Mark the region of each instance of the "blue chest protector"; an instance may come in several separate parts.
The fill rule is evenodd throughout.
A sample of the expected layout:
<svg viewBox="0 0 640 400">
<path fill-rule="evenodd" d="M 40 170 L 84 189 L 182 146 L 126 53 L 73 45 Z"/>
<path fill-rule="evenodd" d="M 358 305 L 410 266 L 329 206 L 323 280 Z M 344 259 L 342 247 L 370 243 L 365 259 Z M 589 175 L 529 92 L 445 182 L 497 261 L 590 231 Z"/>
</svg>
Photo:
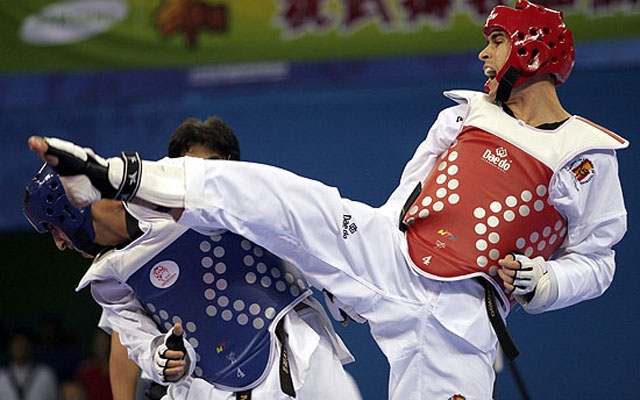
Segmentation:
<svg viewBox="0 0 640 400">
<path fill-rule="evenodd" d="M 133 274 L 127 282 L 134 290 L 151 315 L 162 332 L 167 332 L 177 321 L 183 324 L 187 339 L 197 352 L 195 375 L 223 389 L 235 391 L 251 388 L 259 384 L 266 375 L 272 352 L 271 342 L 276 337 L 272 333 L 281 317 L 311 293 L 306 281 L 296 268 L 253 243 L 231 232 L 209 237 L 189 229 Z"/>
</svg>

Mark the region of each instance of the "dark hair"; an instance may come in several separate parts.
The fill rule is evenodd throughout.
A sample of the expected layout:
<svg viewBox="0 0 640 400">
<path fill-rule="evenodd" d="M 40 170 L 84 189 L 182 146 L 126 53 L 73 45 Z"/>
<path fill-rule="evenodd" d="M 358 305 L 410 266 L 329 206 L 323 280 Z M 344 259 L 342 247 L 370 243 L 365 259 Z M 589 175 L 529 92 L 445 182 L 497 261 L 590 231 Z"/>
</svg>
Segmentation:
<svg viewBox="0 0 640 400">
<path fill-rule="evenodd" d="M 219 117 L 214 116 L 207 119 L 203 122 L 195 118 L 188 119 L 181 124 L 172 135 L 169 143 L 167 155 L 171 158 L 181 157 L 193 146 L 199 144 L 206 147 L 210 150 L 220 153 L 224 159 L 235 160 L 240 160 L 240 152 L 239 143 L 232 129 Z"/>
</svg>

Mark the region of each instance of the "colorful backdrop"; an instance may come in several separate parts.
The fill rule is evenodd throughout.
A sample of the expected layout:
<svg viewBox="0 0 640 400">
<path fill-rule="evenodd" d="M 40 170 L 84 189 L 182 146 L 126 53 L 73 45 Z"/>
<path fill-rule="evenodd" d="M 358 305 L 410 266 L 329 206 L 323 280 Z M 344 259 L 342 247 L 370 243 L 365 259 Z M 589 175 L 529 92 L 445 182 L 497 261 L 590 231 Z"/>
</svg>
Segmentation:
<svg viewBox="0 0 640 400">
<path fill-rule="evenodd" d="M 344 59 L 350 60 L 440 53 L 463 52 L 477 49 L 484 41 L 479 29 L 490 9 L 500 2 L 493 0 L 58 0 L 2 1 L 0 12 L 1 72 L 68 71 L 121 68 L 158 68 L 260 61 L 310 61 Z M 631 37 L 640 34 L 640 5 L 634 0 L 551 0 L 544 3 L 564 11 L 566 19 L 578 42 L 589 42 Z"/>
</svg>

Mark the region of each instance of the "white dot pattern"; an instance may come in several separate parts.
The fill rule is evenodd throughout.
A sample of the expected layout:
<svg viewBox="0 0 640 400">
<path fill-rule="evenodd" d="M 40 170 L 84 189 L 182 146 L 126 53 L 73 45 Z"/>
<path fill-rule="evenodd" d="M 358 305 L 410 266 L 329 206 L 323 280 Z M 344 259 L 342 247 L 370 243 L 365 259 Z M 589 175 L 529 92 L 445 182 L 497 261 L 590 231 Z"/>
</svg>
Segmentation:
<svg viewBox="0 0 640 400">
<path fill-rule="evenodd" d="M 208 241 L 202 241 L 200 244 L 200 251 L 204 253 L 206 253 L 210 251 L 211 249 L 211 243 Z"/>
<path fill-rule="evenodd" d="M 215 264 L 214 270 L 216 274 L 210 273 L 203 274 L 204 283 L 215 285 L 215 290 L 209 286 L 204 292 L 205 299 L 214 300 L 217 296 L 217 302 L 206 307 L 213 307 L 216 311 L 208 308 L 206 313 L 211 316 L 220 315 L 224 321 L 230 321 L 235 318 L 237 323 L 244 326 L 250 324 L 260 330 L 264 325 L 264 319 L 269 320 L 275 318 L 276 312 L 275 308 L 269 307 L 262 312 L 261 306 L 256 303 L 247 304 L 243 299 L 236 299 L 232 301 L 224 294 L 229 287 L 229 282 L 224 277 L 228 270 L 227 264 L 221 260 L 228 252 L 222 245 L 215 246 L 207 245 L 205 240 L 200 245 L 200 250 L 204 253 L 213 253 L 213 257 L 219 259 L 206 262 L 208 266 Z M 283 271 L 280 266 L 269 266 L 261 259 L 265 254 L 264 250 L 247 240 L 241 240 L 239 246 L 245 253 L 242 259 L 243 266 L 248 270 L 244 275 L 244 281 L 250 285 L 258 284 L 266 290 L 273 288 L 281 293 L 288 291 L 291 296 L 296 297 L 308 288 L 304 280 L 296 278 L 291 271 Z M 212 258 L 207 255 L 202 258 Z"/>
<path fill-rule="evenodd" d="M 213 264 L 213 260 L 209 257 L 203 257 L 201 261 L 201 264 L 203 268 L 211 268 L 211 267 Z"/>
<path fill-rule="evenodd" d="M 215 285 L 215 290 L 211 287 L 205 288 L 203 295 L 206 300 L 212 301 L 217 298 L 216 303 L 207 305 L 205 309 L 205 314 L 212 318 L 219 314 L 223 321 L 231 321 L 234 317 L 234 312 L 238 313 L 235 317 L 239 325 L 246 325 L 254 318 L 252 325 L 255 329 L 262 329 L 265 325 L 264 319 L 271 320 L 276 316 L 276 308 L 268 307 L 263 313 L 260 304 L 252 303 L 248 309 L 248 313 L 239 313 L 247 308 L 245 302 L 241 299 L 235 300 L 232 304 L 227 296 L 218 296 L 218 293 L 224 293 L 229 286 L 227 280 L 218 276 L 224 275 L 227 270 L 227 266 L 224 262 L 220 261 L 215 264 L 214 272 L 205 272 L 202 276 L 202 281 L 207 285 Z M 245 273 L 245 282 L 251 285 L 258 282 L 258 276 L 262 275 L 258 283 L 267 290 L 273 286 L 280 292 L 284 292 L 288 288 L 292 296 L 297 296 L 301 293 L 301 289 L 306 289 L 306 283 L 301 279 L 296 279 L 291 272 L 283 271 L 278 267 L 268 268 L 264 262 L 255 263 L 255 257 L 260 258 L 265 254 L 263 249 L 257 246 L 253 246 L 251 242 L 244 240 L 241 244 L 241 248 L 252 253 L 244 256 L 243 263 L 246 268 L 256 265 L 255 270 Z M 213 247 L 209 241 L 201 241 L 198 247 L 202 253 L 213 253 L 213 257 L 220 258 L 225 257 L 226 251 L 222 246 Z M 160 310 L 154 317 L 157 323 L 168 328 L 172 326 L 172 322 L 180 322 L 180 318 L 176 316 L 172 317 L 170 322 L 168 311 Z M 214 260 L 209 256 L 203 256 L 200 263 L 204 269 L 210 269 L 214 264 Z M 192 333 L 198 329 L 195 322 L 189 321 L 187 330 Z M 155 312 L 155 305 L 148 302 L 147 307 L 150 312 Z M 284 277 L 284 281 L 279 279 Z"/>
<path fill-rule="evenodd" d="M 215 257 L 220 258 L 224 256 L 225 255 L 225 251 L 224 247 L 218 246 L 219 247 L 215 247 L 213 253 Z"/>
<path fill-rule="evenodd" d="M 487 268 L 488 273 L 494 277 L 497 273 L 498 267 L 497 263 L 484 263 L 487 259 L 495 261 L 502 257 L 497 248 L 501 243 L 502 239 L 499 233 L 492 229 L 497 228 L 503 223 L 507 224 L 512 223 L 518 218 L 528 217 L 532 212 L 541 213 L 547 206 L 544 198 L 534 198 L 534 192 L 525 189 L 520 193 L 507 196 L 503 203 L 496 201 L 491 202 L 487 208 L 479 207 L 473 210 L 473 215 L 477 221 L 474 230 L 481 238 L 476 241 L 476 249 L 481 252 L 482 256 L 478 258 L 478 267 Z M 555 220 L 552 226 L 545 226 L 540 232 L 534 231 L 529 233 L 528 237 L 515 237 L 514 250 L 519 250 L 529 257 L 545 249 L 548 244 L 552 244 L 557 241 L 558 235 L 562 236 L 561 231 L 564 227 L 563 220 Z M 535 190 L 535 196 L 545 197 L 548 191 L 544 185 L 539 185 Z M 483 229 L 485 222 L 488 229 Z M 483 245 L 488 242 L 488 247 Z"/>
<path fill-rule="evenodd" d="M 252 338 L 267 334 L 266 329 L 275 321 L 286 306 L 308 292 L 309 287 L 299 271 L 248 240 L 236 240 L 237 235 L 229 234 L 235 239 L 227 240 L 224 234 L 200 239 L 191 246 L 196 250 L 187 256 L 196 267 L 187 268 L 180 260 L 175 260 L 182 269 L 180 277 L 188 277 L 188 289 L 181 287 L 173 294 L 167 296 L 141 297 L 154 322 L 161 330 L 168 331 L 177 323 L 181 323 L 185 330 L 187 339 L 196 351 L 196 376 L 206 377 L 211 372 L 210 365 L 224 358 L 212 356 L 211 346 L 219 351 L 225 351 L 221 343 L 231 340 L 251 340 L 237 344 L 241 348 L 259 345 Z M 148 272 L 145 276 L 148 286 L 152 287 Z M 153 287 L 156 292 L 162 289 Z"/>
<path fill-rule="evenodd" d="M 216 264 L 215 268 L 215 272 L 218 274 L 223 274 L 225 273 L 227 268 L 225 263 L 221 262 L 220 262 Z"/>
<path fill-rule="evenodd" d="M 449 255 L 456 252 L 447 248 L 466 249 L 470 246 L 475 250 L 475 266 L 495 277 L 499 268 L 497 261 L 504 256 L 505 251 L 518 250 L 529 256 L 534 256 L 558 244 L 566 234 L 565 222 L 549 202 L 547 186 L 543 184 L 527 184 L 526 179 L 518 190 L 501 183 L 495 186 L 503 193 L 498 197 L 493 196 L 494 190 L 485 190 L 482 195 L 464 184 L 472 179 L 480 179 L 472 168 L 479 160 L 475 158 L 466 161 L 467 153 L 457 140 L 440 157 L 433 172 L 427 179 L 423 193 L 409 209 L 403 221 L 410 227 L 414 227 L 420 234 L 410 237 L 420 243 L 421 252 L 412 257 L 418 266 L 431 273 L 432 268 L 427 262 L 423 267 L 421 261 L 427 259 L 432 263 L 431 257 L 447 257 L 452 262 L 460 259 Z M 517 164 L 507 155 L 507 148 L 500 147 L 498 153 L 509 165 L 502 164 L 502 173 Z M 468 213 L 470 209 L 473 217 L 472 222 L 464 224 L 449 223 L 446 218 L 450 215 L 458 221 L 468 221 L 458 215 Z M 531 179 L 547 179 L 546 175 L 532 175 Z M 449 232 L 450 229 L 457 229 L 465 232 Z M 518 164 L 517 168 L 525 168 L 525 164 Z M 465 243 L 459 244 L 461 235 Z M 436 256 L 441 252 L 445 256 Z"/>
</svg>

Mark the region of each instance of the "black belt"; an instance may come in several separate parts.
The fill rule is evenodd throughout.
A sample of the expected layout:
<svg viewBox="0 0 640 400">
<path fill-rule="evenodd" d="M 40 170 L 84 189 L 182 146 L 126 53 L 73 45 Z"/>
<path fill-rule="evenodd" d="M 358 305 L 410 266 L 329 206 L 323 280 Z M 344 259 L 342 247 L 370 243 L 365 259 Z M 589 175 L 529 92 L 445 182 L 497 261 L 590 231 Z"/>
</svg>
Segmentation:
<svg viewBox="0 0 640 400">
<path fill-rule="evenodd" d="M 167 386 L 164 386 L 152 381 L 149 386 L 145 391 L 145 399 L 150 400 L 159 400 L 166 395 L 167 391 Z"/>
<path fill-rule="evenodd" d="M 288 335 L 284 329 L 284 324 L 282 319 L 277 324 L 275 332 L 277 337 L 281 343 L 281 350 L 279 366 L 281 391 L 286 394 L 294 398 L 296 397 L 295 389 L 294 388 L 291 375 L 289 359 L 287 351 L 287 341 Z"/>
<path fill-rule="evenodd" d="M 292 380 L 290 369 L 289 359 L 287 351 L 287 334 L 284 329 L 284 325 L 283 320 L 280 320 L 276 326 L 275 334 L 281 344 L 281 349 L 279 367 L 281 391 L 295 399 L 296 395 Z M 244 391 L 236 392 L 236 400 L 251 400 L 251 389 Z M 303 306 L 298 309 L 306 308 L 306 305 Z"/>
<path fill-rule="evenodd" d="M 504 321 L 501 316 L 496 307 L 495 299 L 497 298 L 494 287 L 487 279 L 481 278 L 476 279 L 481 283 L 485 290 L 485 304 L 488 316 L 506 359 L 510 362 L 514 361 L 520 353 L 509 332 Z"/>
</svg>

